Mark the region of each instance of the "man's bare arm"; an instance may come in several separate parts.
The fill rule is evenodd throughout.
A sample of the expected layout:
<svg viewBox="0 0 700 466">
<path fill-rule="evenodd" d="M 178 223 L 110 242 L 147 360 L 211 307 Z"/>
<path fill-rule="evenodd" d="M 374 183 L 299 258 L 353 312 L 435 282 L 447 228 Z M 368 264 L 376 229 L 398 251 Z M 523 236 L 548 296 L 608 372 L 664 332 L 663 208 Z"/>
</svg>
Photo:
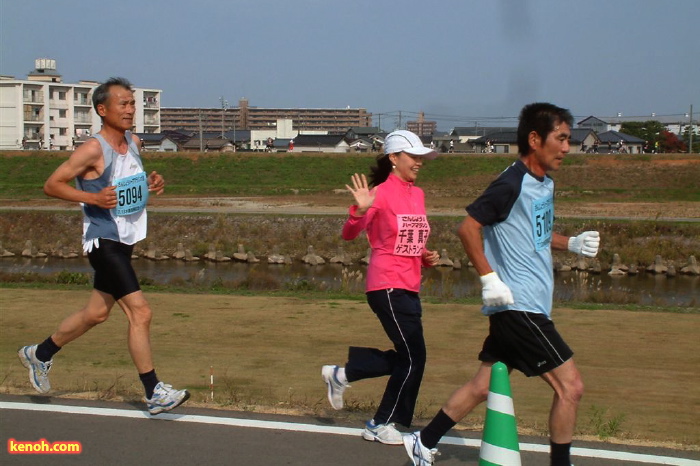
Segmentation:
<svg viewBox="0 0 700 466">
<path fill-rule="evenodd" d="M 100 175 L 103 168 L 101 147 L 97 140 L 91 139 L 82 145 L 63 163 L 49 176 L 44 186 L 44 192 L 49 196 L 69 201 L 95 205 L 102 208 L 110 209 L 116 207 L 117 203 L 115 186 L 106 187 L 98 193 L 90 193 L 77 189 L 69 184 L 78 176 L 88 176 L 92 174 L 96 177 Z"/>
<path fill-rule="evenodd" d="M 482 225 L 473 218 L 468 215 L 463 221 L 458 230 L 458 235 L 461 241 L 465 251 L 476 270 L 481 277 L 493 271 L 485 255 L 481 235 Z"/>
</svg>

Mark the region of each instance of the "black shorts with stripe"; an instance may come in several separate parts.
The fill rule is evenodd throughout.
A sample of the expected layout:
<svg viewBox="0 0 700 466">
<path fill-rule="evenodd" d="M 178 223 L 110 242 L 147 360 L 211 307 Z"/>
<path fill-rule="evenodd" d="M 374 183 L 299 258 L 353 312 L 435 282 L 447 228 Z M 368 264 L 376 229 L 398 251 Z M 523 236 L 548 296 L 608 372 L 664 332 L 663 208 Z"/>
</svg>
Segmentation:
<svg viewBox="0 0 700 466">
<path fill-rule="evenodd" d="M 529 312 L 507 310 L 489 316 L 489 334 L 485 340 L 478 359 L 484 362 L 496 362 L 500 361 L 512 368 L 519 370 L 529 377 L 541 375 L 554 369 L 570 359 L 573 355 L 572 351 L 559 334 L 552 321 L 542 314 Z"/>
</svg>

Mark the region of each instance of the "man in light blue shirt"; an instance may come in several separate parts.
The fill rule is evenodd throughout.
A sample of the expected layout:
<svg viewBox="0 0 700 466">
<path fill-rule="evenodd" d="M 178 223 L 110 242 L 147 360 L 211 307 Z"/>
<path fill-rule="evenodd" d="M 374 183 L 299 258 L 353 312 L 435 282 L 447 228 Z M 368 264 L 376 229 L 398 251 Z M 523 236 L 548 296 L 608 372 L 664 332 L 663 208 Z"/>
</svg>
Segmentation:
<svg viewBox="0 0 700 466">
<path fill-rule="evenodd" d="M 481 364 L 474 378 L 455 391 L 433 420 L 421 431 L 404 437 L 404 444 L 415 465 L 432 465 L 438 442 L 453 426 L 487 398 L 492 366 L 499 361 L 522 372 L 528 377 L 539 376 L 555 391 L 550 416 L 551 466 L 570 466 L 569 456 L 579 402 L 583 393 L 583 382 L 573 360 L 573 353 L 557 331 L 551 319 L 553 288 L 552 249 L 567 250 L 590 257 L 597 255 L 600 235 L 595 231 L 588 231 L 574 237 L 567 237 L 553 232 L 554 210 L 554 182 L 547 174 L 558 169 L 569 150 L 573 117 L 568 110 L 546 103 L 535 103 L 525 106 L 521 112 L 518 130 L 519 159 L 504 171 L 467 210 L 468 214 L 459 229 L 458 235 L 473 265 L 481 277 L 483 306 L 481 311 L 489 317 L 490 329 L 479 356 Z"/>
</svg>

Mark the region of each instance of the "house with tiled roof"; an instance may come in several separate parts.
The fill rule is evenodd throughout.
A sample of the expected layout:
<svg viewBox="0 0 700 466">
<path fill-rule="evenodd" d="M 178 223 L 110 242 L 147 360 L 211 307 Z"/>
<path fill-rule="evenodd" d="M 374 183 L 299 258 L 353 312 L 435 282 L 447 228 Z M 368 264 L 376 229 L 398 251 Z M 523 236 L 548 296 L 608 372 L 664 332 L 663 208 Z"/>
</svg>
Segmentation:
<svg viewBox="0 0 700 466">
<path fill-rule="evenodd" d="M 142 151 L 174 152 L 179 150 L 178 143 L 163 133 L 133 133 L 141 139 L 142 143 Z"/>
<path fill-rule="evenodd" d="M 471 141 L 471 143 L 477 153 L 488 152 L 487 148 L 490 143 L 493 153 L 508 153 L 519 154 L 517 139 L 517 129 L 512 127 L 507 130 L 504 128 L 500 128 L 496 131 Z M 570 153 L 584 152 L 600 141 L 593 130 L 586 128 L 571 128 Z"/>
<path fill-rule="evenodd" d="M 518 154 L 517 135 L 517 129 L 512 127 L 506 131 L 504 127 L 495 132 L 487 134 L 478 138 L 471 140 L 470 143 L 474 148 L 475 153 L 489 152 L 488 146 L 492 147 L 491 152 L 505 154 L 509 153 L 514 154 Z"/>
<path fill-rule="evenodd" d="M 361 138 L 371 138 L 374 136 L 380 136 L 388 134 L 383 131 L 378 127 L 359 127 L 355 126 L 348 129 L 345 134 L 345 138 L 350 141 Z"/>
<path fill-rule="evenodd" d="M 300 134 L 294 138 L 294 149 L 290 152 L 316 152 L 339 153 L 344 153 L 349 152 L 350 147 L 344 135 L 326 135 Z"/>
<path fill-rule="evenodd" d="M 630 135 L 616 131 L 608 131 L 597 134 L 600 141 L 600 153 L 618 153 L 623 152 L 631 154 L 641 154 L 645 143 L 643 139 Z"/>
<path fill-rule="evenodd" d="M 590 116 L 582 120 L 577 123 L 577 128 L 585 128 L 593 130 L 597 133 L 607 131 L 610 129 L 607 122 L 599 118 L 592 116 Z"/>
<path fill-rule="evenodd" d="M 455 127 L 447 134 L 451 137 L 459 140 L 459 142 L 466 143 L 492 133 L 505 132 L 509 132 L 515 130 L 516 128 L 512 126 L 480 126 L 477 125 L 473 126 Z"/>
<path fill-rule="evenodd" d="M 625 117 L 621 116 L 600 118 L 593 116 L 585 118 L 577 123 L 577 127 L 584 127 L 592 129 L 598 133 L 609 131 L 619 131 L 624 123 L 652 121 L 656 121 L 662 124 L 666 130 L 677 135 L 683 134 L 690 125 L 690 117 L 688 114 L 668 115 L 659 115 L 653 114 L 649 116 L 631 116 Z M 700 120 L 694 116 L 692 124 L 693 128 L 697 133 Z"/>
<path fill-rule="evenodd" d="M 228 152 L 234 151 L 234 144 L 229 140 L 221 137 L 220 132 L 217 136 L 212 133 L 203 133 L 201 137 L 197 134 L 183 144 L 181 146 L 182 150 L 187 151 L 202 151 L 207 152 L 211 151 Z"/>
<path fill-rule="evenodd" d="M 595 131 L 589 128 L 571 128 L 570 153 L 574 153 L 581 152 L 579 153 L 593 152 L 595 147 L 599 147 L 600 141 Z"/>
</svg>

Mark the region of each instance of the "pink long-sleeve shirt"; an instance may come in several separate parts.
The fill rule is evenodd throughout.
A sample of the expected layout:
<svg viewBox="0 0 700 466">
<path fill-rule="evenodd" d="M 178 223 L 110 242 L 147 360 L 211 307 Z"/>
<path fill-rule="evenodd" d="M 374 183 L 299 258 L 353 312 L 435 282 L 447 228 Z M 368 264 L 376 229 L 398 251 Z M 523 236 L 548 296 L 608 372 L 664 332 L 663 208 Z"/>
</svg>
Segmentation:
<svg viewBox="0 0 700 466">
<path fill-rule="evenodd" d="M 371 248 L 371 256 L 367 273 L 366 292 L 383 289 L 398 288 L 420 292 L 421 266 L 429 266 L 421 260 L 430 231 L 425 210 L 423 191 L 412 183 L 403 181 L 392 173 L 386 181 L 375 188 L 376 194 L 373 204 L 363 216 L 357 216 L 357 205 L 350 206 L 349 217 L 342 230 L 342 239 L 353 240 L 365 229 Z"/>
</svg>

